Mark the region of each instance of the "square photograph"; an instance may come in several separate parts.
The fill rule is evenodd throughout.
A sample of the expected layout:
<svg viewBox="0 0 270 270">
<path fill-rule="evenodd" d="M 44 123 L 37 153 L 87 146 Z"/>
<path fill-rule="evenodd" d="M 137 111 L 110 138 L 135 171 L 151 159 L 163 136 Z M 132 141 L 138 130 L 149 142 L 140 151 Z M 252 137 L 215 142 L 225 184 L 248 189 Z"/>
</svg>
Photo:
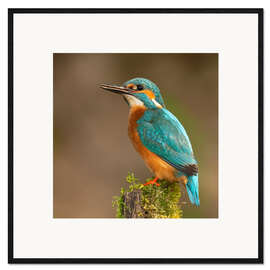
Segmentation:
<svg viewBox="0 0 270 270">
<path fill-rule="evenodd" d="M 53 182 L 53 218 L 218 218 L 218 53 L 212 53 L 53 53 L 53 133 L 54 142 L 53 165 L 54 169 Z"/>
</svg>

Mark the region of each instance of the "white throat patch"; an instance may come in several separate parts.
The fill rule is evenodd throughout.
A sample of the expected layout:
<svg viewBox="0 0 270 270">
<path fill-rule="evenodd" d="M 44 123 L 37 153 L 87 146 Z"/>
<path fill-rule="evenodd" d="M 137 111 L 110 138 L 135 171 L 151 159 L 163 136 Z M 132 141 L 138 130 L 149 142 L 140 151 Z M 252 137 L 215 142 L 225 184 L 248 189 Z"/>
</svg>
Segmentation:
<svg viewBox="0 0 270 270">
<path fill-rule="evenodd" d="M 128 102 L 130 106 L 130 107 L 137 106 L 144 106 L 144 103 L 135 97 L 130 95 L 124 95 Z"/>
<path fill-rule="evenodd" d="M 152 101 L 156 106 L 158 108 L 162 108 L 162 107 L 153 97 Z"/>
<path fill-rule="evenodd" d="M 137 98 L 133 96 L 129 95 L 124 95 L 128 102 L 130 106 L 130 107 L 137 106 L 145 106 L 143 102 Z M 152 99 L 151 99 L 153 103 L 154 103 L 157 108 L 162 108 L 162 107 L 154 98 Z"/>
</svg>

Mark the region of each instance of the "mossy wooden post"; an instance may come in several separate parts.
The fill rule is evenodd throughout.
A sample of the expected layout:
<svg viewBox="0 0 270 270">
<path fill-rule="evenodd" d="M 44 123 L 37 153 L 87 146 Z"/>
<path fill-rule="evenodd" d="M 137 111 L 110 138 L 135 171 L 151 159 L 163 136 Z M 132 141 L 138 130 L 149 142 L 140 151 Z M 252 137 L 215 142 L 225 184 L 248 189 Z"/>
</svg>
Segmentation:
<svg viewBox="0 0 270 270">
<path fill-rule="evenodd" d="M 129 173 L 126 180 L 129 184 L 127 189 L 121 187 L 120 196 L 115 196 L 113 201 L 113 205 L 116 209 L 116 217 L 121 218 L 182 218 L 182 211 L 179 202 L 181 195 L 180 186 L 178 182 L 172 183 L 163 180 L 159 181 L 160 186 L 153 185 L 149 185 L 145 186 L 141 183 L 139 181 L 134 175 Z M 145 180 L 149 181 L 150 179 Z"/>
<path fill-rule="evenodd" d="M 141 193 L 142 193 L 140 189 L 136 190 L 134 190 L 130 192 L 126 192 L 123 199 L 124 207 L 120 210 L 122 210 L 122 216 L 126 218 L 140 218 L 147 217 L 147 212 L 145 211 L 144 210 L 140 202 L 142 198 L 140 197 L 142 196 Z"/>
</svg>

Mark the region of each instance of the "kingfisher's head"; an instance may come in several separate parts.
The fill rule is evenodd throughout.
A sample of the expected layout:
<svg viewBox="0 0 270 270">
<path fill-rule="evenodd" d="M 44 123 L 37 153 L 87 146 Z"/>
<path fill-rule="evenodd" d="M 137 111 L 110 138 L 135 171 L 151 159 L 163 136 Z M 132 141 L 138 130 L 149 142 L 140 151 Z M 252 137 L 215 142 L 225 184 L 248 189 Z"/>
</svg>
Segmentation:
<svg viewBox="0 0 270 270">
<path fill-rule="evenodd" d="M 101 84 L 101 88 L 107 90 L 117 93 L 122 95 L 129 105 L 130 107 L 135 106 L 144 106 L 149 109 L 160 108 L 165 107 L 165 105 L 159 89 L 156 84 L 147 79 L 143 78 L 135 78 L 126 82 L 121 86 L 111 85 L 105 84 Z"/>
</svg>

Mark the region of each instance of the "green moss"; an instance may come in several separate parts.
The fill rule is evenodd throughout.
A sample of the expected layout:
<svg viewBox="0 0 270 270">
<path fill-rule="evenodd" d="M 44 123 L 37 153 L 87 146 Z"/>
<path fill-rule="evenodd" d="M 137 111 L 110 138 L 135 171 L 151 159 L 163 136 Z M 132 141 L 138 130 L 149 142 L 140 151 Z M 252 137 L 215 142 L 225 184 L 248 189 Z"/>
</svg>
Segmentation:
<svg viewBox="0 0 270 270">
<path fill-rule="evenodd" d="M 138 192 L 140 200 L 135 202 L 140 205 L 139 210 L 136 214 L 136 217 L 141 218 L 182 218 L 182 211 L 180 207 L 179 202 L 181 195 L 180 186 L 178 182 L 170 183 L 164 180 L 157 180 L 160 186 L 152 185 L 152 184 L 145 186 L 136 178 L 133 173 L 129 173 L 125 180 L 129 185 L 125 188 L 121 188 L 120 195 L 113 198 L 113 207 L 116 208 L 116 218 L 125 218 L 125 208 L 128 207 L 125 203 L 125 199 L 127 195 L 133 192 Z M 149 181 L 152 179 L 148 179 L 145 181 Z"/>
</svg>

